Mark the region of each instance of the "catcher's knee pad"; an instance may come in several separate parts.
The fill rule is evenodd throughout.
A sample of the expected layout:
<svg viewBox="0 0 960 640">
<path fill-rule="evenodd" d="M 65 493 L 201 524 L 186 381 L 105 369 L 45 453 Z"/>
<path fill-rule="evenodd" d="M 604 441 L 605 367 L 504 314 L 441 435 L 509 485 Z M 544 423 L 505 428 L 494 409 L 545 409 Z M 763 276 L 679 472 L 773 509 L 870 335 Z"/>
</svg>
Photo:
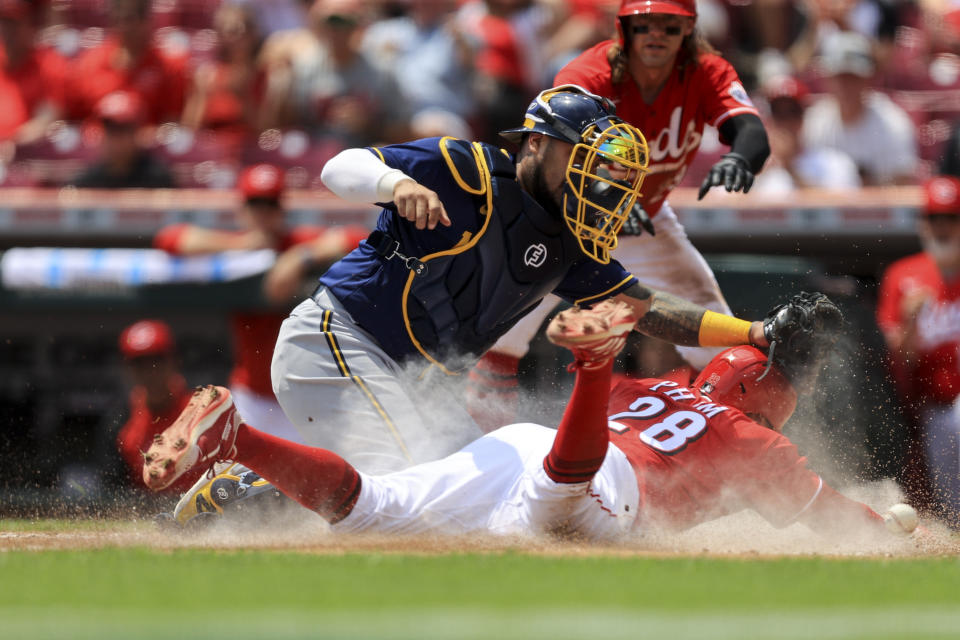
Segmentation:
<svg viewBox="0 0 960 640">
<path fill-rule="evenodd" d="M 239 464 L 235 463 L 213 476 L 201 478 L 188 492 L 183 495 L 174 510 L 173 520 L 182 527 L 194 528 L 218 521 L 226 517 L 231 519 L 242 514 L 243 518 L 266 514 L 273 514 L 277 508 L 290 501 L 272 485 L 254 472 Z"/>
</svg>

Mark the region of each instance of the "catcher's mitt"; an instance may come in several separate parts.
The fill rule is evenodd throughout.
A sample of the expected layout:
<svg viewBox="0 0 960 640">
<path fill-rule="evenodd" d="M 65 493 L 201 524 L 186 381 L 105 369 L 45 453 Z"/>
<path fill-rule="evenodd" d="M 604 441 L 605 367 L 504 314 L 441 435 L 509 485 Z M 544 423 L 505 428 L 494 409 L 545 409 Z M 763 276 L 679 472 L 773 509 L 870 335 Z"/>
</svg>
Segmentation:
<svg viewBox="0 0 960 640">
<path fill-rule="evenodd" d="M 789 371 L 801 367 L 818 366 L 836 341 L 843 323 L 843 315 L 839 308 L 825 294 L 801 292 L 785 303 L 777 306 L 769 312 L 763 322 L 764 335 L 770 344 L 769 354 L 772 360 L 783 366 Z"/>
</svg>

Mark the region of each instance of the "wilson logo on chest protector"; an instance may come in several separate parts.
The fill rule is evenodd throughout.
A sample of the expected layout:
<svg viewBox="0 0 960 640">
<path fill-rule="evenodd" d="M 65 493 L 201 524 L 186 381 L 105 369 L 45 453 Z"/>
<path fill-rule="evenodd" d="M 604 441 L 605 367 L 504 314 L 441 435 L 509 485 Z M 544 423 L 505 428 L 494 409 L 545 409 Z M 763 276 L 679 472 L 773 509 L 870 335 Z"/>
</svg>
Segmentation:
<svg viewBox="0 0 960 640">
<path fill-rule="evenodd" d="M 543 243 L 538 243 L 529 246 L 524 253 L 524 262 L 526 266 L 537 268 L 544 264 L 547 256 L 547 250 Z"/>
</svg>

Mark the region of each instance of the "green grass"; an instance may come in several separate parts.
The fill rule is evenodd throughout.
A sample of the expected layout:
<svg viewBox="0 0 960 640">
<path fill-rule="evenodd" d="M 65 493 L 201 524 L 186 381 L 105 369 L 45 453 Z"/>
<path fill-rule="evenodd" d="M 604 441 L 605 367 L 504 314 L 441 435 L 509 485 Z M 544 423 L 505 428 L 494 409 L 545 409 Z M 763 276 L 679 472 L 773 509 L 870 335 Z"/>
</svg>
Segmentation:
<svg viewBox="0 0 960 640">
<path fill-rule="evenodd" d="M 910 559 L 836 559 L 817 557 L 758 559 L 615 557 L 553 557 L 515 552 L 426 556 L 378 553 L 333 555 L 271 551 L 219 551 L 188 549 L 163 552 L 143 548 L 111 549 L 89 551 L 0 552 L 0 638 L 166 638 L 400 638 L 423 639 L 499 638 L 652 638 L 674 640 L 693 638 L 769 639 L 776 638 L 960 638 L 960 560 L 953 557 Z"/>
</svg>

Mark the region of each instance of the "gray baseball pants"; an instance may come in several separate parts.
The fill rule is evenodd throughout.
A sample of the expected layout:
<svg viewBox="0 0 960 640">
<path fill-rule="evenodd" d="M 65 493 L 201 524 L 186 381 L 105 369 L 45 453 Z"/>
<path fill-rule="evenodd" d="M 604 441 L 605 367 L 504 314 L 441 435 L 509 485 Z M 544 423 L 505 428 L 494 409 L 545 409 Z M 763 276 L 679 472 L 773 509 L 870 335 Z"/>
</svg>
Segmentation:
<svg viewBox="0 0 960 640">
<path fill-rule="evenodd" d="M 316 294 L 296 307 L 282 325 L 274 353 L 272 368 L 273 387 L 279 403 L 306 444 L 335 451 L 363 473 L 380 474 L 397 471 L 418 463 L 439 459 L 459 449 L 483 434 L 460 403 L 460 381 L 428 368 L 425 361 L 416 369 L 402 367 L 384 352 L 373 337 L 357 325 L 339 301 L 323 287 Z"/>
</svg>

